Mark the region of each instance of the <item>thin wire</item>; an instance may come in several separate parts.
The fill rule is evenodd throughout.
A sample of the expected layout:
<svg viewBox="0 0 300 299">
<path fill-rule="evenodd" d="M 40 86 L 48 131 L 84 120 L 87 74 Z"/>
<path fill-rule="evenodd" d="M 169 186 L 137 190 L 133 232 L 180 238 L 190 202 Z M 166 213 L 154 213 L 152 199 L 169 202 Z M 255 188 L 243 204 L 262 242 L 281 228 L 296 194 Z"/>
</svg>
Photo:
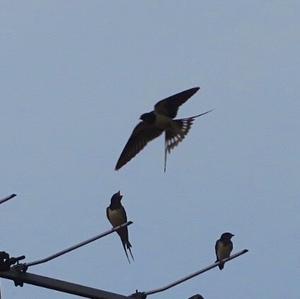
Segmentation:
<svg viewBox="0 0 300 299">
<path fill-rule="evenodd" d="M 218 266 L 220 263 L 221 262 L 226 262 L 231 260 L 235 258 L 248 252 L 248 251 L 249 250 L 245 249 L 241 251 L 235 254 L 234 254 L 227 258 L 217 262 L 209 266 L 191 274 L 183 278 L 169 284 L 163 287 L 148 291 L 149 292 L 143 292 L 146 296 L 165 291 L 166 290 L 184 282 L 190 279 L 207 271 L 213 268 Z"/>
<path fill-rule="evenodd" d="M 16 195 L 17 194 L 12 194 L 0 200 L 0 204 L 1 204 L 15 197 Z M 0 298 L 1 299 L 1 296 Z"/>
<path fill-rule="evenodd" d="M 92 242 L 110 234 L 116 231 L 121 228 L 131 225 L 133 222 L 131 221 L 129 221 L 125 223 L 112 229 L 93 237 L 87 240 L 83 241 L 68 248 L 58 252 L 45 258 L 28 263 L 25 263 L 24 265 L 25 267 L 29 267 L 40 264 L 45 263 L 58 257 L 76 249 L 86 245 Z"/>
</svg>

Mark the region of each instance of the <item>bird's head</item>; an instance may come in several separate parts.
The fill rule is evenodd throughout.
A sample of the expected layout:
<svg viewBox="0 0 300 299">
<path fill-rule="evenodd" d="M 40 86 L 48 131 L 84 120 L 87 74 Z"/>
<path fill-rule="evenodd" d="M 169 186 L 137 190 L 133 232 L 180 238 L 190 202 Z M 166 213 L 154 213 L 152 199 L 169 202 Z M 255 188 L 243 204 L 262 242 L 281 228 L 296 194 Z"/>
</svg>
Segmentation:
<svg viewBox="0 0 300 299">
<path fill-rule="evenodd" d="M 119 204 L 123 196 L 120 192 L 119 190 L 118 192 L 112 195 L 111 199 L 111 203 L 112 205 Z"/>
<path fill-rule="evenodd" d="M 201 294 L 198 294 L 194 295 L 188 299 L 204 299 L 203 296 L 199 295 Z"/>
<path fill-rule="evenodd" d="M 234 235 L 229 232 L 226 232 L 222 234 L 221 237 L 222 240 L 230 240 Z"/>
<path fill-rule="evenodd" d="M 148 112 L 150 113 L 145 113 L 140 116 L 140 119 L 147 123 L 152 124 L 155 122 L 155 118 L 156 118 L 154 113 L 152 112 Z"/>
</svg>

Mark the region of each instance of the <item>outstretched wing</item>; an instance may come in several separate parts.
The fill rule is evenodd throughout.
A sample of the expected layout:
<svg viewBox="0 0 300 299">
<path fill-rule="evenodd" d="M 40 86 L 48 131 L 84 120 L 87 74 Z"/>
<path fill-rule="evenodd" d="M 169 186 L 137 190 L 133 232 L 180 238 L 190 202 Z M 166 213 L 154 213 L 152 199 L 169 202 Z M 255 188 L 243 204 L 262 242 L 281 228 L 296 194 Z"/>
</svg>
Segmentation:
<svg viewBox="0 0 300 299">
<path fill-rule="evenodd" d="M 184 103 L 200 89 L 200 87 L 196 87 L 189 89 L 176 94 L 162 100 L 155 104 L 154 109 L 155 107 L 155 112 L 159 113 L 157 114 L 162 114 L 171 118 L 175 118 L 177 114 L 180 105 Z"/>
<path fill-rule="evenodd" d="M 154 139 L 160 135 L 163 131 L 163 130 L 156 127 L 155 126 L 142 121 L 135 127 L 130 137 L 121 154 L 115 167 L 115 171 L 119 169 L 123 166 L 135 156 L 146 146 L 148 142 Z"/>
</svg>

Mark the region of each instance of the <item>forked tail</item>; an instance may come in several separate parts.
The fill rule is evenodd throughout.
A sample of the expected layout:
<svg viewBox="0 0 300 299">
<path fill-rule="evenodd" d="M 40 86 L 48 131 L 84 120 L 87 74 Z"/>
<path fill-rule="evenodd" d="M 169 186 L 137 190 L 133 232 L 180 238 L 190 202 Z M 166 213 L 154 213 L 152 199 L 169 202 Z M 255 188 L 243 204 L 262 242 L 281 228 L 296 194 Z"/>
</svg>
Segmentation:
<svg viewBox="0 0 300 299">
<path fill-rule="evenodd" d="M 125 243 L 122 242 L 123 247 L 128 261 L 130 265 L 130 261 L 126 248 Z"/>
<path fill-rule="evenodd" d="M 134 262 L 134 259 L 131 249 L 132 246 L 128 240 L 127 244 L 127 248 L 129 251 L 132 259 Z"/>
<path fill-rule="evenodd" d="M 127 248 L 129 251 L 132 259 L 134 262 L 134 259 L 131 249 L 132 246 L 129 241 L 125 241 L 124 243 L 122 240 L 122 243 L 127 259 L 130 265 L 130 260 L 127 252 Z"/>
</svg>

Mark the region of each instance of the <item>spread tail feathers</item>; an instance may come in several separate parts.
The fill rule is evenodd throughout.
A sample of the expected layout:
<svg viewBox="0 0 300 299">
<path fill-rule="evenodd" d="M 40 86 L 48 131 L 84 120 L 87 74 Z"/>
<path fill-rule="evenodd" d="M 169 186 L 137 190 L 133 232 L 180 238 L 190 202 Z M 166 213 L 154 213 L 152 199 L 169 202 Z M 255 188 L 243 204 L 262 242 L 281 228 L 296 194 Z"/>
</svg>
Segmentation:
<svg viewBox="0 0 300 299">
<path fill-rule="evenodd" d="M 171 150 L 177 146 L 186 136 L 191 128 L 192 125 L 195 118 L 199 117 L 212 111 L 214 110 L 210 110 L 203 113 L 190 117 L 187 118 L 174 120 L 175 125 L 176 124 L 177 128 L 173 130 L 166 130 L 165 137 L 165 147 L 164 168 L 164 172 L 166 172 L 167 156 L 168 152 L 170 154 Z"/>
</svg>

